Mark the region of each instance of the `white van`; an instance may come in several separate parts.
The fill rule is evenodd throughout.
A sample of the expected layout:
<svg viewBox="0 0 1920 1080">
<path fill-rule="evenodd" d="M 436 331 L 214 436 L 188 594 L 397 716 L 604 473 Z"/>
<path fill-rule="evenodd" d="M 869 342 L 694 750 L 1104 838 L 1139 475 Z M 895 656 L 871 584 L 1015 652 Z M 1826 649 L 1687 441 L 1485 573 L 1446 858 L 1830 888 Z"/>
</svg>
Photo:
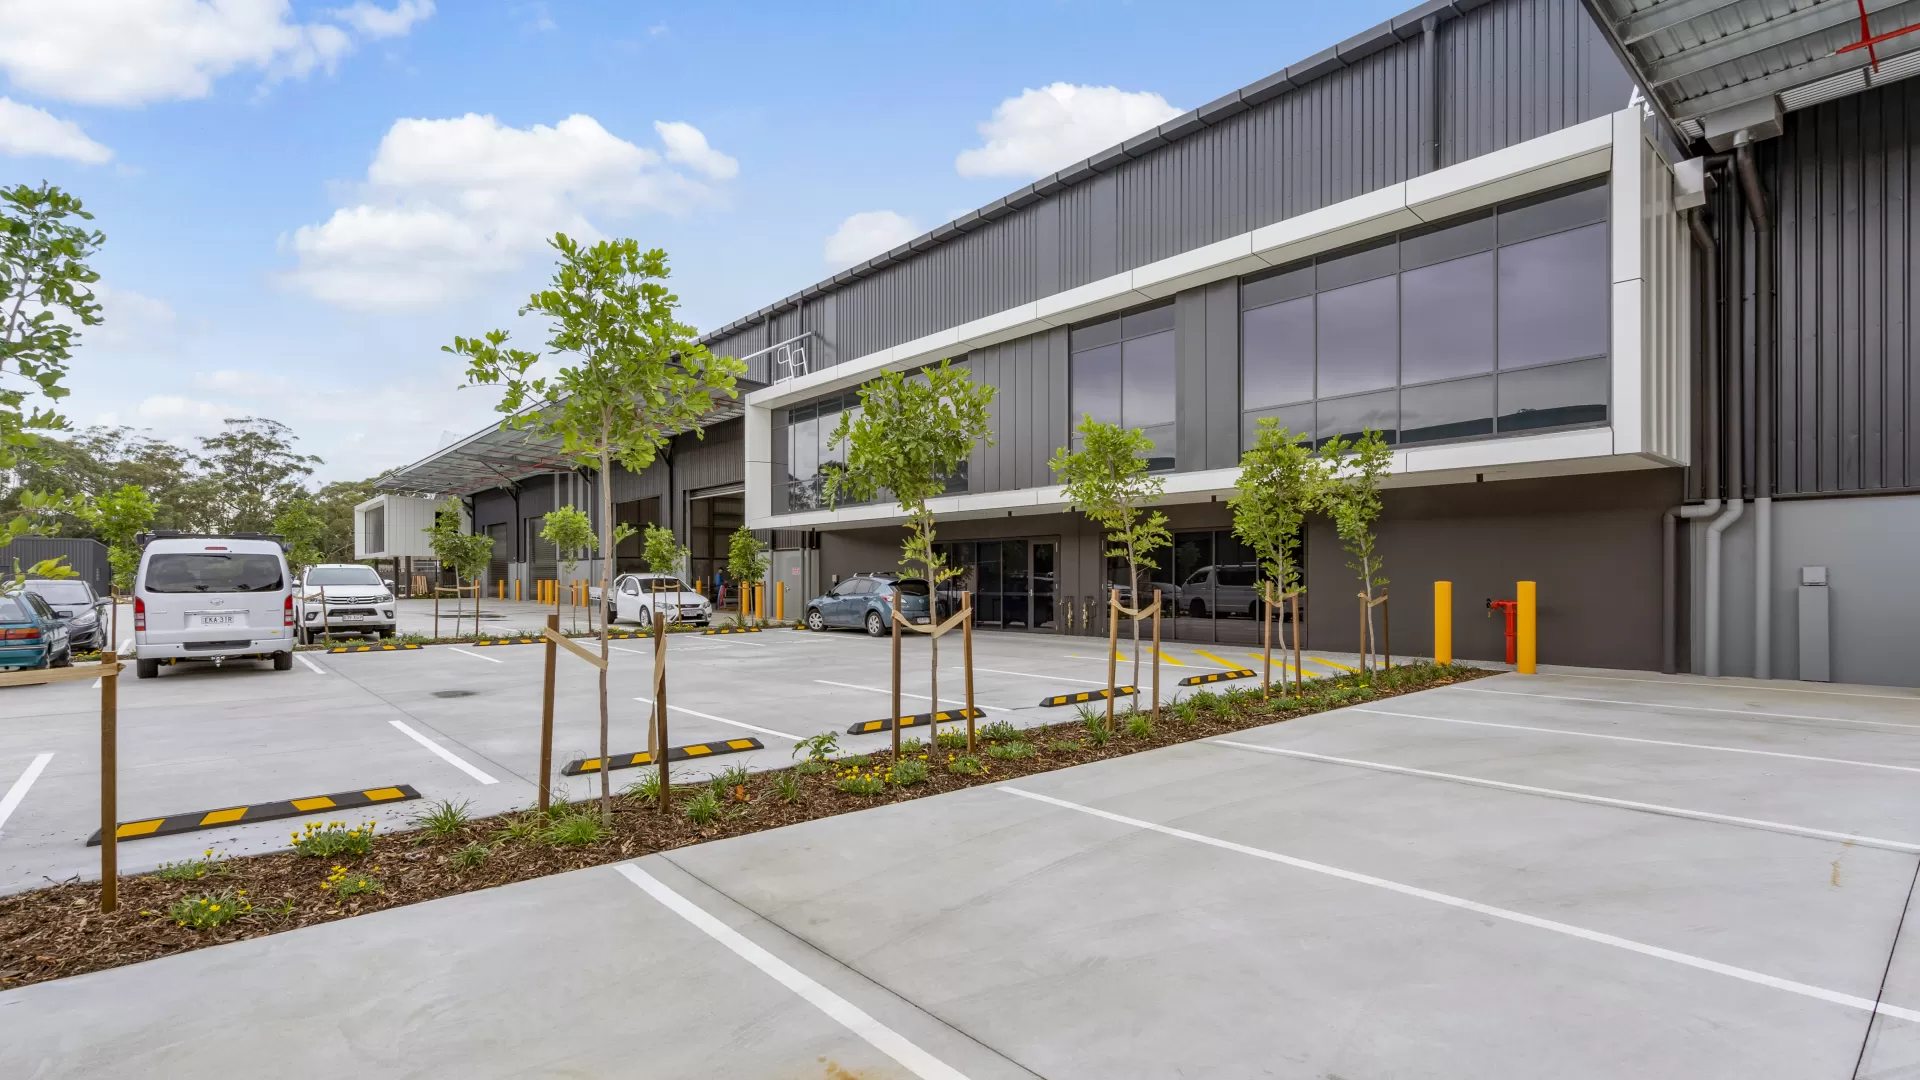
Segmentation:
<svg viewBox="0 0 1920 1080">
<path fill-rule="evenodd" d="M 158 532 L 142 535 L 142 554 L 134 589 L 134 623 L 138 678 L 156 678 L 162 663 L 193 660 L 272 659 L 276 671 L 292 669 L 295 621 L 292 583 L 280 538 L 261 534 L 203 535 Z"/>
</svg>

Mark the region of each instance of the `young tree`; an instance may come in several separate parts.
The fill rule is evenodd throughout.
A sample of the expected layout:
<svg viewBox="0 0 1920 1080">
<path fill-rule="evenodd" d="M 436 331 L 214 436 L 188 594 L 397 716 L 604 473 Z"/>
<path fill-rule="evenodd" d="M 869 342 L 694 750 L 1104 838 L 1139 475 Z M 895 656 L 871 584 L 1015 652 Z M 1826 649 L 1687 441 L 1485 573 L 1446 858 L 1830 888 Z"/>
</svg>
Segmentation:
<svg viewBox="0 0 1920 1080">
<path fill-rule="evenodd" d="M 1257 421 L 1255 444 L 1243 454 L 1236 495 L 1229 500 L 1234 516 L 1233 534 L 1256 553 L 1261 570 L 1263 595 L 1269 582 L 1283 595 L 1299 586 L 1302 574 L 1297 557 L 1301 528 L 1307 513 L 1320 502 L 1328 471 L 1326 459 L 1315 455 L 1304 434 L 1290 432 L 1271 417 Z M 1300 628 L 1294 624 L 1292 632 L 1296 642 Z"/>
<path fill-rule="evenodd" d="M 769 567 L 766 545 L 755 537 L 752 530 L 743 524 L 730 536 L 728 571 L 744 590 L 765 578 Z M 745 622 L 746 606 L 743 600 L 741 611 L 741 622 Z"/>
<path fill-rule="evenodd" d="M 1378 431 L 1369 430 L 1352 442 L 1337 438 L 1321 446 L 1320 454 L 1329 462 L 1330 481 L 1322 487 L 1321 506 L 1334 523 L 1345 550 L 1352 557 L 1349 566 L 1359 574 L 1366 606 L 1363 627 L 1362 669 L 1370 668 L 1375 637 L 1373 627 L 1373 602 L 1376 589 L 1383 589 L 1388 583 L 1372 526 L 1381 513 L 1380 484 L 1391 466 L 1393 450 Z"/>
<path fill-rule="evenodd" d="M 697 339 L 695 328 L 676 319 L 678 299 L 665 285 L 669 272 L 664 250 L 643 250 L 631 239 L 601 241 L 588 246 L 559 233 L 549 242 L 560 258 L 550 288 L 533 295 L 519 313 L 542 315 L 550 324 L 549 350 L 573 361 L 550 375 L 532 372 L 541 355 L 508 347 L 505 330 L 493 330 L 481 338 L 458 338 L 443 350 L 469 359 L 468 384 L 502 386 L 503 424 L 559 439 L 563 457 L 598 470 L 603 531 L 614 521 L 612 480 L 616 463 L 636 473 L 645 469 L 676 433 L 700 430 L 697 422 L 713 408 L 713 394 L 735 396 L 734 383 L 746 366 L 733 358 L 713 356 Z M 608 751 L 608 682 L 604 667 L 599 676 L 600 750 L 603 760 Z M 607 770 L 601 770 L 601 815 L 611 818 L 611 792 Z M 610 595 L 612 559 L 602 559 L 601 597 Z M 608 657 L 609 642 L 603 631 L 600 656 Z M 613 551 L 609 530 L 599 546 Z"/>
<path fill-rule="evenodd" d="M 62 384 L 80 328 L 102 323 L 101 309 L 90 286 L 99 278 L 86 262 L 105 243 L 104 235 L 74 223 L 93 219 L 78 199 L 44 182 L 37 188 L 24 185 L 0 189 L 0 469 L 13 468 L 24 452 L 38 446 L 40 432 L 65 429 L 66 421 L 49 405 L 30 404 L 30 397 L 53 403 L 69 393 Z"/>
<path fill-rule="evenodd" d="M 578 565 L 578 556 L 582 550 L 593 552 L 598 550 L 599 540 L 595 534 L 588 515 L 578 507 L 564 506 L 544 514 L 541 538 L 554 545 L 563 578 L 569 576 Z M 557 618 L 560 608 L 561 589 L 554 589 Z M 577 631 L 577 607 L 573 625 Z M 591 614 L 588 625 L 591 631 Z"/>
<path fill-rule="evenodd" d="M 679 543 L 671 529 L 655 524 L 649 524 L 645 530 L 642 543 L 642 556 L 650 573 L 674 576 L 683 576 L 691 558 L 691 549 Z M 648 609 L 657 618 L 658 612 L 651 603 Z"/>
<path fill-rule="evenodd" d="M 108 545 L 110 566 L 115 587 L 124 591 L 131 589 L 141 553 L 135 543 L 136 535 L 152 526 L 156 511 L 145 490 L 128 483 L 115 491 L 100 495 L 82 504 L 81 515 L 99 539 Z"/>
<path fill-rule="evenodd" d="M 828 443 L 831 448 L 846 447 L 845 467 L 829 472 L 824 492 L 830 507 L 845 499 L 861 502 L 889 492 L 908 517 L 901 567 L 919 563 L 929 590 L 929 615 L 937 616 L 936 600 L 940 584 L 958 574 L 935 547 L 936 522 L 927 502 L 946 492 L 949 478 L 966 462 L 975 445 L 990 444 L 989 410 L 996 388 L 973 382 L 968 368 L 954 368 L 946 360 L 915 375 L 889 370 L 860 388 L 861 410 L 844 412 Z M 938 638 L 931 641 L 931 693 L 938 712 Z M 893 729 L 893 749 L 898 754 L 898 726 Z"/>
<path fill-rule="evenodd" d="M 446 502 L 437 509 L 433 525 L 428 530 L 431 546 L 439 562 L 454 572 L 457 588 L 463 578 L 473 582 L 486 572 L 491 560 L 493 539 L 487 535 L 463 533 L 460 508 L 456 502 Z M 474 619 L 475 634 L 479 634 L 480 599 L 476 588 Z M 456 612 L 461 599 L 456 596 Z M 458 619 L 456 615 L 455 630 L 458 634 Z"/>
<path fill-rule="evenodd" d="M 288 559 L 297 574 L 316 564 L 331 561 L 321 547 L 326 525 L 313 503 L 304 493 L 284 503 L 272 521 L 272 531 L 282 536 L 288 545 Z"/>
<path fill-rule="evenodd" d="M 1150 474 L 1148 455 L 1156 444 L 1139 429 L 1126 429 L 1085 416 L 1076 431 L 1082 445 L 1077 451 L 1059 447 L 1049 465 L 1071 503 L 1102 527 L 1110 547 L 1107 556 L 1126 558 L 1133 608 L 1143 607 L 1140 569 L 1159 569 L 1153 553 L 1172 544 L 1164 513 L 1144 509 L 1164 493 L 1164 478 Z M 1140 657 L 1139 619 L 1133 621 L 1133 685 L 1139 685 Z"/>
</svg>

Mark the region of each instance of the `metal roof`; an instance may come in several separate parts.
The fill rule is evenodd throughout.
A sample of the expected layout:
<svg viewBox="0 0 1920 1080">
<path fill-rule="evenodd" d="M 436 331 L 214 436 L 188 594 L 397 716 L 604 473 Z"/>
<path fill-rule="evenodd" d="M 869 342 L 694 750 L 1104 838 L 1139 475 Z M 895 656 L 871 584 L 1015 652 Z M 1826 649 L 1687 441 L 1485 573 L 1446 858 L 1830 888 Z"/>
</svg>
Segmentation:
<svg viewBox="0 0 1920 1080">
<path fill-rule="evenodd" d="M 572 472 L 577 465 L 562 454 L 560 438 L 494 424 L 442 448 L 420 460 L 382 475 L 372 485 L 376 491 L 419 496 L 462 495 L 487 488 L 505 486 L 535 475 Z M 706 428 L 744 414 L 744 396 L 753 384 L 742 381 L 739 398 L 716 397 L 712 408 L 695 426 Z"/>
<path fill-rule="evenodd" d="M 1920 72 L 1920 22 L 1920 0 L 1583 0 L 1652 101 L 1685 137 L 1713 136 L 1716 115 L 1759 115 L 1769 109 L 1793 110 Z"/>
</svg>

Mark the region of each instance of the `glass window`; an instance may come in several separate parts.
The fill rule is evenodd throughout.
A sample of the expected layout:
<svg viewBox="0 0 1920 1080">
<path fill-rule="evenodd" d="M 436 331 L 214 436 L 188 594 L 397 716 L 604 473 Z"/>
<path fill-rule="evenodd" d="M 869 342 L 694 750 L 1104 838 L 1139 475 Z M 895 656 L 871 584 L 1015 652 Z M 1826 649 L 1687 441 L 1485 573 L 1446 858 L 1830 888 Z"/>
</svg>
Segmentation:
<svg viewBox="0 0 1920 1080">
<path fill-rule="evenodd" d="M 1603 183 L 1575 191 L 1544 196 L 1503 206 L 1499 210 L 1499 242 L 1504 245 L 1512 244 L 1585 225 L 1605 221 L 1608 215 L 1609 189 Z"/>
<path fill-rule="evenodd" d="M 1316 265 L 1316 287 L 1323 292 L 1360 282 L 1393 274 L 1399 268 L 1396 242 L 1390 239 L 1349 253 L 1343 253 L 1321 258 Z"/>
<path fill-rule="evenodd" d="M 304 581 L 307 586 L 348 586 L 353 585 L 384 586 L 383 578 L 371 567 L 360 566 L 330 566 L 316 567 L 307 571 Z"/>
<path fill-rule="evenodd" d="M 1071 355 L 1070 370 L 1072 409 L 1071 426 L 1077 426 L 1083 417 L 1090 416 L 1100 422 L 1119 424 L 1121 417 L 1122 381 L 1122 348 L 1118 343 Z"/>
<path fill-rule="evenodd" d="M 1397 315 L 1397 279 L 1388 277 L 1321 293 L 1317 295 L 1318 394 L 1324 397 L 1394 386 L 1397 375 L 1399 321 Z"/>
<path fill-rule="evenodd" d="M 144 589 L 149 592 L 172 593 L 278 592 L 284 587 L 280 559 L 274 555 L 205 552 L 158 554 L 151 556 L 145 569 Z"/>
<path fill-rule="evenodd" d="M 10 598 L 0 598 L 0 622 L 15 623 L 32 621 L 32 617 L 22 607 L 18 602 Z"/>
<path fill-rule="evenodd" d="M 1070 352 L 1079 352 L 1119 342 L 1121 334 L 1121 321 L 1116 318 L 1076 327 L 1070 333 Z"/>
<path fill-rule="evenodd" d="M 806 481 L 812 479 L 819 470 L 819 448 L 818 421 L 810 414 L 803 420 L 797 420 L 789 426 L 789 476 L 795 480 Z"/>
<path fill-rule="evenodd" d="M 1413 270 L 1401 274 L 1402 382 L 1410 384 L 1494 370 L 1494 253 L 1482 253 Z"/>
<path fill-rule="evenodd" d="M 1499 377 L 1498 430 L 1503 432 L 1604 422 L 1607 418 L 1610 383 L 1610 367 L 1605 359 L 1597 359 L 1504 374 Z"/>
<path fill-rule="evenodd" d="M 1381 432 L 1388 443 L 1395 442 L 1399 423 L 1397 391 L 1379 393 L 1322 401 L 1318 405 L 1317 443 L 1335 437 L 1357 438 L 1369 429 Z"/>
<path fill-rule="evenodd" d="M 35 580 L 27 581 L 24 588 L 52 604 L 75 605 L 88 605 L 93 603 L 95 598 L 90 586 L 83 581 L 63 580 Z M 373 584 L 380 584 L 378 576 L 373 574 Z"/>
<path fill-rule="evenodd" d="M 1502 370 L 1606 354 L 1610 320 L 1606 226 L 1594 225 L 1505 247 L 1499 251 L 1499 355 Z"/>
<path fill-rule="evenodd" d="M 1174 423 L 1175 414 L 1174 333 L 1166 332 L 1127 341 L 1122 345 L 1124 372 L 1122 426 L 1146 429 Z"/>
<path fill-rule="evenodd" d="M 1308 265 L 1270 276 L 1246 281 L 1241 288 L 1241 302 L 1243 309 L 1250 310 L 1271 304 L 1311 295 L 1314 290 L 1314 271 L 1312 265 Z"/>
<path fill-rule="evenodd" d="M 1428 442 L 1484 436 L 1494 433 L 1493 377 L 1478 378 L 1406 388 L 1401 391 L 1401 438 L 1404 443 Z"/>
<path fill-rule="evenodd" d="M 1310 401 L 1314 394 L 1314 299 L 1310 296 L 1245 311 L 1242 320 L 1242 408 L 1260 409 L 1298 401 Z"/>
<path fill-rule="evenodd" d="M 856 595 L 858 591 L 858 586 L 862 579 L 852 578 L 833 586 L 829 595 L 836 597 L 846 597 Z"/>
<path fill-rule="evenodd" d="M 1440 226 L 1430 226 L 1401 234 L 1401 269 L 1414 269 L 1454 259 L 1473 253 L 1490 250 L 1495 245 L 1495 224 L 1492 212 L 1484 212 L 1477 217 Z"/>
<path fill-rule="evenodd" d="M 1175 323 L 1175 309 L 1170 303 L 1123 316 L 1121 338 L 1128 339 L 1173 330 Z"/>
<path fill-rule="evenodd" d="M 1260 419 L 1273 418 L 1282 429 L 1311 436 L 1315 429 L 1315 406 L 1310 402 L 1304 404 L 1243 414 L 1242 445 L 1249 447 L 1257 440 L 1257 424 Z"/>
<path fill-rule="evenodd" d="M 1070 360 L 1070 422 L 1076 427 L 1084 417 L 1142 431 L 1156 444 L 1149 456 L 1150 467 L 1160 471 L 1174 466 L 1176 408 L 1174 307 L 1164 304 L 1073 330 Z"/>
</svg>

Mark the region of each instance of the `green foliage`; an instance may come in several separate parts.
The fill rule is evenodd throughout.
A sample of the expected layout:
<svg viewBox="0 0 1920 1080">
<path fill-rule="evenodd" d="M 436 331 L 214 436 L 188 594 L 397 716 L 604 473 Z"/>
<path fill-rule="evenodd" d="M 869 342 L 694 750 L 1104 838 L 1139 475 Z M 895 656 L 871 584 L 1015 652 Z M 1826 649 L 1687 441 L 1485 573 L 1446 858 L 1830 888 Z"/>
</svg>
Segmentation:
<svg viewBox="0 0 1920 1080">
<path fill-rule="evenodd" d="M 894 762 L 888 772 L 887 780 L 897 786 L 909 786 L 923 782 L 928 778 L 929 770 L 926 762 L 917 758 L 905 758 Z"/>
<path fill-rule="evenodd" d="M 284 537 L 288 545 L 287 559 L 297 575 L 309 567 L 329 561 L 319 547 L 327 525 L 311 501 L 303 494 L 291 499 L 283 505 L 273 520 L 272 531 Z"/>
<path fill-rule="evenodd" d="M 214 929 L 252 912 L 251 902 L 246 899 L 244 890 L 237 891 L 224 890 L 214 894 L 200 894 L 176 901 L 167 908 L 166 915 L 179 926 L 196 930 Z"/>
<path fill-rule="evenodd" d="M 1032 756 L 1036 752 L 1030 743 L 1020 740 L 1015 740 L 1007 743 L 994 743 L 987 748 L 987 753 L 993 757 L 1003 759 L 1020 759 Z"/>
<path fill-rule="evenodd" d="M 1075 431 L 1080 449 L 1058 448 L 1049 465 L 1071 503 L 1101 527 L 1110 546 L 1106 555 L 1126 559 L 1133 608 L 1146 607 L 1139 571 L 1159 569 L 1155 553 L 1171 546 L 1172 539 L 1164 513 L 1144 509 L 1164 494 L 1164 477 L 1151 474 L 1148 455 L 1156 444 L 1142 431 L 1099 421 L 1087 414 Z M 1132 625 L 1134 648 L 1134 683 L 1139 681 L 1140 626 L 1137 618 Z"/>
<path fill-rule="evenodd" d="M 1021 730 L 1007 721 L 996 721 L 977 729 L 977 736 L 989 742 L 1001 742 L 1018 740 L 1021 736 Z"/>
<path fill-rule="evenodd" d="M 35 563 L 23 570 L 17 558 L 13 560 L 12 574 L 0 586 L 0 594 L 11 594 L 17 592 L 30 579 L 60 580 L 76 578 L 79 574 L 65 563 L 65 556 L 55 556 Z"/>
<path fill-rule="evenodd" d="M 582 846 L 599 842 L 608 836 L 607 830 L 598 817 L 591 814 L 570 814 L 556 820 L 541 832 L 540 838 L 549 844 L 559 846 Z"/>
<path fill-rule="evenodd" d="M 427 806 L 413 815 L 409 822 L 415 827 L 424 831 L 432 838 L 443 839 L 458 835 L 470 821 L 471 802 L 464 800 L 457 805 L 449 799 L 443 799 Z"/>
<path fill-rule="evenodd" d="M 463 532 L 461 509 L 457 501 L 449 500 L 437 507 L 433 524 L 428 530 L 430 546 L 441 563 L 452 569 L 459 579 L 473 580 L 485 572 L 491 560 L 493 541 L 490 536 Z"/>
<path fill-rule="evenodd" d="M 1109 742 L 1113 733 L 1103 713 L 1099 711 L 1083 707 L 1081 711 L 1081 718 L 1086 730 L 1086 742 L 1094 748 L 1102 748 Z"/>
<path fill-rule="evenodd" d="M 660 782 L 657 770 L 648 770 L 636 781 L 623 789 L 622 795 L 645 805 L 658 804 L 660 790 Z"/>
<path fill-rule="evenodd" d="M 872 764 L 872 756 L 865 754 L 854 754 L 839 759 L 834 763 L 842 767 L 864 768 Z"/>
<path fill-rule="evenodd" d="M 736 582 L 746 585 L 761 581 L 765 578 L 770 564 L 767 552 L 767 546 L 755 537 L 751 529 L 743 524 L 732 533 L 729 542 L 728 572 Z"/>
<path fill-rule="evenodd" d="M 683 812 L 687 819 L 696 825 L 704 826 L 718 819 L 722 812 L 722 803 L 711 788 L 703 788 L 683 802 Z"/>
<path fill-rule="evenodd" d="M 202 858 L 162 863 L 155 872 L 155 876 L 163 881 L 174 882 L 199 880 L 215 874 L 223 875 L 227 873 L 227 856 L 216 856 L 211 848 L 204 850 Z"/>
<path fill-rule="evenodd" d="M 1301 580 L 1297 555 L 1301 528 L 1307 513 L 1320 502 L 1329 480 L 1328 459 L 1314 453 L 1306 435 L 1289 431 L 1272 417 L 1257 421 L 1255 443 L 1243 454 L 1236 495 L 1231 498 L 1234 535 L 1256 553 L 1264 580 L 1276 584 L 1281 592 L 1292 591 Z"/>
<path fill-rule="evenodd" d="M 873 796 L 883 793 L 887 786 L 887 777 L 878 768 L 867 764 L 861 766 L 849 767 L 841 771 L 834 782 L 836 789 L 844 793 L 865 796 Z"/>
<path fill-rule="evenodd" d="M 594 532 L 589 515 L 582 509 L 572 506 L 563 506 L 544 514 L 540 537 L 555 547 L 563 568 L 563 576 L 569 575 L 577 565 L 579 554 L 597 552 L 600 538 Z"/>
<path fill-rule="evenodd" d="M 831 731 L 825 731 L 800 741 L 793 751 L 795 757 L 805 752 L 809 761 L 826 762 L 838 752 L 838 733 Z"/>
<path fill-rule="evenodd" d="M 709 778 L 708 785 L 709 789 L 718 799 L 725 800 L 737 788 L 744 787 L 751 779 L 749 771 L 743 766 L 735 765 Z"/>
<path fill-rule="evenodd" d="M 1198 704 L 1190 698 L 1182 698 L 1169 702 L 1169 711 L 1182 725 L 1190 725 L 1198 720 L 1201 710 Z"/>
<path fill-rule="evenodd" d="M 939 748 L 953 750 L 966 748 L 968 744 L 967 736 L 965 730 L 956 729 L 952 730 L 937 731 L 935 738 L 936 744 Z"/>
<path fill-rule="evenodd" d="M 157 510 L 145 490 L 132 484 L 125 484 L 116 489 L 86 500 L 79 511 L 82 517 L 109 549 L 109 559 L 115 585 L 122 590 L 131 590 L 141 553 L 135 543 L 135 535 L 153 526 Z"/>
<path fill-rule="evenodd" d="M 1369 430 L 1352 443 L 1337 438 L 1324 445 L 1321 452 L 1334 463 L 1331 481 L 1323 488 L 1320 503 L 1332 521 L 1350 559 L 1349 566 L 1359 575 L 1363 593 L 1368 602 L 1365 635 L 1369 655 L 1374 647 L 1372 602 L 1377 591 L 1388 586 L 1373 526 L 1382 511 L 1380 487 L 1391 466 L 1393 450 L 1377 431 Z M 1363 668 L 1371 663 L 1363 657 Z"/>
<path fill-rule="evenodd" d="M 985 767 L 978 757 L 971 755 L 963 755 L 957 756 L 949 755 L 949 761 L 947 768 L 949 772 L 958 775 L 972 776 L 981 774 Z"/>
<path fill-rule="evenodd" d="M 447 864 L 456 871 L 461 871 L 477 868 L 485 864 L 490 857 L 491 849 L 485 844 L 475 841 L 457 850 L 447 857 Z"/>
<path fill-rule="evenodd" d="M 1047 749 L 1052 752 L 1068 753 L 1077 751 L 1083 748 L 1083 744 L 1077 739 L 1056 739 L 1047 744 Z"/>
<path fill-rule="evenodd" d="M 803 794 L 798 775 L 794 770 L 785 770 L 772 776 L 772 787 L 776 796 L 789 805 L 796 804 L 802 800 Z"/>
<path fill-rule="evenodd" d="M 503 827 L 496 832 L 496 838 L 502 840 L 528 840 L 536 838 L 544 827 L 544 823 L 534 811 L 525 812 L 507 818 Z"/>
<path fill-rule="evenodd" d="M 383 891 L 383 884 L 369 871 L 351 870 L 343 866 L 335 865 L 319 887 L 330 893 L 336 901 Z M 380 867 L 374 867 L 372 871 L 378 871 Z"/>
<path fill-rule="evenodd" d="M 37 189 L 24 184 L 0 189 L 0 469 L 10 469 L 39 444 L 39 433 L 66 429 L 66 421 L 50 406 L 70 392 L 62 384 L 81 328 L 102 323 L 101 307 L 90 287 L 99 277 L 86 261 L 105 243 L 104 235 L 76 223 L 93 219 L 79 200 L 44 181 Z M 29 404 L 37 396 L 49 405 Z"/>
<path fill-rule="evenodd" d="M 1134 739 L 1146 739 L 1152 737 L 1153 730 L 1151 713 L 1134 711 L 1128 714 L 1125 721 L 1125 728 L 1127 736 Z"/>
<path fill-rule="evenodd" d="M 690 550 L 678 543 L 672 530 L 659 525 L 651 524 L 646 527 L 643 539 L 643 556 L 651 573 L 680 575 L 688 562 Z"/>
<path fill-rule="evenodd" d="M 305 494 L 304 482 L 321 458 L 297 453 L 293 446 L 297 439 L 286 425 L 268 418 L 245 417 L 224 420 L 221 433 L 199 439 L 201 451 L 195 456 L 203 471 L 202 483 L 196 485 L 195 500 L 202 527 L 214 532 L 271 531 L 280 508 Z"/>
<path fill-rule="evenodd" d="M 300 856 L 321 858 L 365 856 L 371 852 L 376 823 L 370 820 L 351 828 L 344 821 L 308 822 L 302 830 L 291 834 L 293 848 Z"/>
</svg>

